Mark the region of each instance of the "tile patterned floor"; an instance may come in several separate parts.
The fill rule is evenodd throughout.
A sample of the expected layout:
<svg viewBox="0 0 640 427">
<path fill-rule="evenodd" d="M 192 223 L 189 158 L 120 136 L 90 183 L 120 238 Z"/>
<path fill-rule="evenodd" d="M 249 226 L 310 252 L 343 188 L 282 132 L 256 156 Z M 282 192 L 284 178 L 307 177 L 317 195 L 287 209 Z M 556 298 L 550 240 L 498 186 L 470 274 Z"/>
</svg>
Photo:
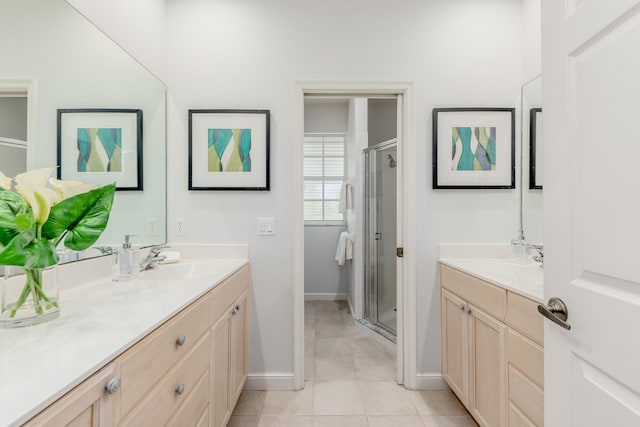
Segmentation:
<svg viewBox="0 0 640 427">
<path fill-rule="evenodd" d="M 243 391 L 229 423 L 229 427 L 443 427 L 476 427 L 477 425 L 453 394 L 447 391 L 410 391 L 395 383 L 395 351 L 393 345 L 384 345 L 359 326 L 355 325 L 345 302 L 314 301 L 305 303 L 305 388 L 300 391 Z"/>
</svg>

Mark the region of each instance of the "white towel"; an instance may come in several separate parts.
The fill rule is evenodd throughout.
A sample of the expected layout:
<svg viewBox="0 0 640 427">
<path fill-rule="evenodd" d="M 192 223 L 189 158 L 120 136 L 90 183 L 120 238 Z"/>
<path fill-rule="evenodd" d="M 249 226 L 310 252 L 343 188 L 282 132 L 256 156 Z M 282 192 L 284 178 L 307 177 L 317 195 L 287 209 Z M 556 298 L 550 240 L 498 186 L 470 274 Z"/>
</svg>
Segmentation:
<svg viewBox="0 0 640 427">
<path fill-rule="evenodd" d="M 355 239 L 354 238 L 354 234 L 345 231 L 340 234 L 335 259 L 338 263 L 338 265 L 344 265 L 345 260 L 349 260 L 353 259 L 353 247 Z"/>
<path fill-rule="evenodd" d="M 354 199 L 353 190 L 354 188 L 352 183 L 348 180 L 343 182 L 341 189 L 340 195 L 339 206 L 339 212 L 343 213 L 344 212 L 349 209 L 354 209 Z"/>
</svg>

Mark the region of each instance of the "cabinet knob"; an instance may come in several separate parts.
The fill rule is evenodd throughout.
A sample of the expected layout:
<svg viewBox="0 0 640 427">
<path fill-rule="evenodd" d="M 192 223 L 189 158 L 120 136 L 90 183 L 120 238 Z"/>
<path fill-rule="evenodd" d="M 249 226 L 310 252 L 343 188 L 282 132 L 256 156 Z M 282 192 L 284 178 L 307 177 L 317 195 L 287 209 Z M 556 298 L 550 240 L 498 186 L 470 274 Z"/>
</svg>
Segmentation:
<svg viewBox="0 0 640 427">
<path fill-rule="evenodd" d="M 180 383 L 176 388 L 175 391 L 178 395 L 182 395 L 184 392 L 185 388 L 184 384 Z"/>
<path fill-rule="evenodd" d="M 186 341 L 186 337 L 185 335 L 181 335 L 177 338 L 176 343 L 179 346 L 185 345 L 184 344 Z"/>
<path fill-rule="evenodd" d="M 114 377 L 106 383 L 105 388 L 109 394 L 115 394 L 120 389 L 121 383 L 121 379 L 118 377 Z"/>
<path fill-rule="evenodd" d="M 459 308 L 463 311 L 465 311 L 465 306 L 464 304 L 460 304 Z"/>
<path fill-rule="evenodd" d="M 235 315 L 240 311 L 240 305 L 236 305 L 233 307 L 232 314 Z"/>
</svg>

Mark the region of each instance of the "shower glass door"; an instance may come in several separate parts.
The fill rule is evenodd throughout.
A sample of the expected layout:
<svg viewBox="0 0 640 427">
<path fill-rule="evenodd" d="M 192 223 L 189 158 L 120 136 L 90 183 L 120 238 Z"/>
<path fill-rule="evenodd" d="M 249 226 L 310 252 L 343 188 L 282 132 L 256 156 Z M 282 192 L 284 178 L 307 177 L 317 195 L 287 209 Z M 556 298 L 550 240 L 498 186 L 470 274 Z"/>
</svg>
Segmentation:
<svg viewBox="0 0 640 427">
<path fill-rule="evenodd" d="M 365 151 L 366 185 L 365 197 L 366 209 L 366 226 L 367 234 L 365 273 L 365 318 L 373 324 L 395 335 L 396 329 L 396 250 L 397 243 L 396 234 L 396 187 L 397 179 L 396 168 L 397 150 L 394 139 L 393 142 L 380 144 Z"/>
</svg>

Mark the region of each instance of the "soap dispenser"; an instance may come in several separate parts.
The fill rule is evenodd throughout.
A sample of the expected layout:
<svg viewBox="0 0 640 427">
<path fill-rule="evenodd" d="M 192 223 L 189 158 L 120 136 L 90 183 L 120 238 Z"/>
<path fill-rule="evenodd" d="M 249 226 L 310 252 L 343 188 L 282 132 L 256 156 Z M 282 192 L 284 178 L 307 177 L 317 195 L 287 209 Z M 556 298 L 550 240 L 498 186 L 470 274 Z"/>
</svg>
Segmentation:
<svg viewBox="0 0 640 427">
<path fill-rule="evenodd" d="M 528 245 L 525 239 L 524 235 L 523 230 L 518 230 L 519 234 L 518 238 L 511 241 L 512 247 L 512 259 L 519 263 L 528 263 Z"/>
<path fill-rule="evenodd" d="M 115 270 L 116 274 L 115 280 L 125 280 L 134 278 L 139 273 L 140 269 L 139 264 L 140 258 L 138 249 L 132 248 L 130 238 L 136 235 L 124 235 L 125 239 L 121 250 L 116 253 L 116 266 Z"/>
</svg>

